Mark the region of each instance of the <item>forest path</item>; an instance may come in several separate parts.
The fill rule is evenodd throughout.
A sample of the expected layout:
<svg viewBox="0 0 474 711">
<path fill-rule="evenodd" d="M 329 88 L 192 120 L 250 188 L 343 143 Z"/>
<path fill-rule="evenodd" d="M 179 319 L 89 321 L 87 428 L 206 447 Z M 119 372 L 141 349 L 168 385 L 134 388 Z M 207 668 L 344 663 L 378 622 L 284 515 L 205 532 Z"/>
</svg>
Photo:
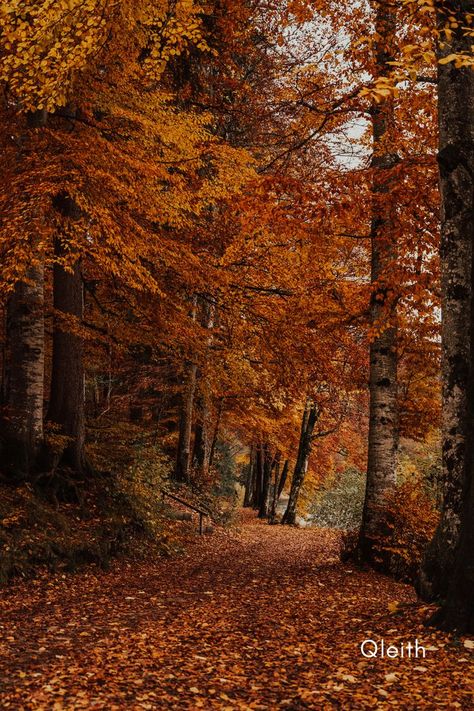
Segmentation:
<svg viewBox="0 0 474 711">
<path fill-rule="evenodd" d="M 153 564 L 118 562 L 109 572 L 89 571 L 16 584 L 3 592 L 0 607 L 0 696 L 2 709 L 108 709 L 298 709 L 473 708 L 474 654 L 460 643 L 423 627 L 424 610 L 417 605 L 411 588 L 379 575 L 337 563 L 338 535 L 324 530 L 269 526 L 247 516 L 240 537 L 219 532 L 191 544 L 184 557 L 157 561 Z M 366 637 L 398 644 L 418 639 L 428 650 L 426 659 L 363 659 L 359 646 Z M 395 600 L 405 605 L 400 612 L 392 611 Z"/>
</svg>

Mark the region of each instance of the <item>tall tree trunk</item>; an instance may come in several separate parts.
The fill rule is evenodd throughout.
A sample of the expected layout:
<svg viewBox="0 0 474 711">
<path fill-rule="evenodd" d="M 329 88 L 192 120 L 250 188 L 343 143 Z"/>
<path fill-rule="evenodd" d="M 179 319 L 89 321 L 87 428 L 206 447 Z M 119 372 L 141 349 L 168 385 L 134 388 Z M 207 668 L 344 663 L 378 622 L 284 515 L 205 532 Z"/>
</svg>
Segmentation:
<svg viewBox="0 0 474 711">
<path fill-rule="evenodd" d="M 269 496 L 271 480 L 271 475 L 273 467 L 273 461 L 270 453 L 268 444 L 267 443 L 262 447 L 263 468 L 262 491 L 258 516 L 260 518 L 268 518 Z"/>
<path fill-rule="evenodd" d="M 260 509 L 261 504 L 262 500 L 263 486 L 264 470 L 264 459 L 263 446 L 260 442 L 257 446 L 256 457 L 255 487 L 254 488 L 253 505 L 255 509 Z"/>
<path fill-rule="evenodd" d="M 473 442 L 471 403 L 473 384 L 473 337 L 471 325 L 473 310 L 472 269 L 474 232 L 474 72 L 471 68 L 457 69 L 453 61 L 439 66 L 439 120 L 440 148 L 438 156 L 442 204 L 441 247 L 442 275 L 442 289 L 443 467 L 444 495 L 441 521 L 433 539 L 424 556 L 418 586 L 419 593 L 426 599 L 444 598 L 449 590 L 448 619 L 453 622 L 457 617 L 455 608 L 459 603 L 459 611 L 465 608 L 465 600 L 473 600 L 472 520 L 466 519 L 469 504 L 465 504 L 463 499 L 468 493 L 472 476 Z M 441 56 L 471 51 L 472 37 L 464 36 L 465 12 L 474 12 L 474 1 L 448 2 L 445 8 L 458 18 L 458 29 L 454 31 L 449 42 L 444 40 Z M 456 553 L 460 538 L 461 525 L 463 525 L 463 540 L 453 585 L 448 587 L 453 575 Z M 466 586 L 469 579 L 472 591 L 468 596 Z M 470 540 L 471 545 L 470 554 L 466 547 Z M 463 569 L 462 557 L 465 553 L 466 559 Z"/>
<path fill-rule="evenodd" d="M 274 468 L 275 472 L 273 487 L 271 494 L 271 504 L 269 516 L 269 523 L 275 523 L 276 515 L 276 511 L 278 503 L 279 498 L 280 468 L 281 454 L 278 452 L 275 458 L 275 464 Z"/>
<path fill-rule="evenodd" d="M 253 503 L 254 481 L 255 477 L 255 449 L 253 444 L 250 449 L 249 462 L 248 466 L 248 470 L 245 483 L 245 492 L 243 505 L 245 509 L 246 508 L 252 507 Z"/>
<path fill-rule="evenodd" d="M 371 278 L 373 286 L 371 305 L 371 321 L 375 329 L 383 332 L 372 341 L 370 348 L 370 384 L 368 459 L 365 500 L 357 554 L 359 559 L 372 564 L 380 565 L 379 555 L 375 548 L 376 540 L 388 532 L 385 505 L 386 495 L 396 486 L 396 476 L 399 420 L 397 401 L 397 329 L 393 279 L 389 276 L 397 257 L 397 248 L 390 191 L 393 180 L 393 170 L 399 160 L 398 156 L 390 150 L 393 144 L 394 113 L 393 98 L 388 98 L 379 103 L 374 103 L 371 110 L 373 134 L 373 151 L 372 220 L 371 233 L 372 255 Z M 395 22 L 390 3 L 375 1 L 377 41 L 375 60 L 375 76 L 386 76 L 390 71 Z"/>
<path fill-rule="evenodd" d="M 2 467 L 9 477 L 22 479 L 27 478 L 34 464 L 43 439 L 44 371 L 44 269 L 42 263 L 29 268 L 24 280 L 17 283 L 7 305 L 7 321 L 6 330 L 7 344 L 5 369 L 7 376 L 5 392 L 3 427 Z"/>
<path fill-rule="evenodd" d="M 463 509 L 461 513 L 461 521 L 459 529 L 459 545 L 450 578 L 445 601 L 434 619 L 436 623 L 446 629 L 474 634 L 474 474 L 472 460 L 470 466 L 470 488 L 465 490 L 465 500 Z M 474 411 L 471 416 L 474 417 Z"/>
<path fill-rule="evenodd" d="M 319 416 L 319 410 L 316 403 L 308 398 L 303 415 L 298 453 L 292 479 L 289 498 L 286 510 L 282 518 L 281 524 L 295 525 L 296 521 L 296 517 L 298 500 L 308 467 L 309 458 L 312 446 L 314 428 Z"/>
<path fill-rule="evenodd" d="M 210 469 L 213 463 L 217 443 L 219 434 L 221 420 L 224 407 L 224 398 L 222 395 L 219 399 L 217 410 L 215 425 L 211 444 L 209 458 L 209 463 L 208 468 Z"/>
<path fill-rule="evenodd" d="M 209 395 L 206 388 L 206 375 L 204 375 L 204 381 L 201 380 L 201 391 L 198 401 L 198 420 L 195 427 L 195 432 L 193 458 L 196 469 L 204 479 L 207 475 L 209 468 L 211 449 L 211 442 L 209 429 L 210 423 Z M 202 326 L 210 332 L 214 325 L 214 314 L 215 306 L 207 296 L 202 299 L 202 306 L 203 310 L 202 319 Z M 208 336 L 206 345 L 208 353 L 212 342 L 212 335 Z M 203 378 L 202 373 L 198 373 L 196 377 Z"/>
<path fill-rule="evenodd" d="M 43 439 L 44 375 L 45 348 L 44 337 L 44 267 L 42 255 L 39 262 L 28 269 L 24 279 L 17 283 L 7 303 L 6 312 L 5 346 L 3 366 L 4 374 L 2 400 L 3 408 L 0 437 L 2 470 L 13 480 L 26 478 L 35 464 Z M 28 148 L 30 131 L 44 127 L 47 122 L 48 115 L 45 110 L 30 112 L 27 117 L 27 130 L 19 143 L 21 147 L 18 161 L 22 160 L 23 151 Z M 33 239 L 30 246 L 33 252 L 37 243 Z"/>
<path fill-rule="evenodd" d="M 279 478 L 278 489 L 278 500 L 281 496 L 286 483 L 289 470 L 289 460 L 287 459 L 286 458 L 283 468 L 280 479 Z"/>
<path fill-rule="evenodd" d="M 182 398 L 179 427 L 177 454 L 174 476 L 176 482 L 189 483 L 191 478 L 191 448 L 194 402 L 197 378 L 197 365 L 194 363 L 187 363 Z M 192 321 L 196 321 L 197 309 L 197 296 L 194 296 L 191 314 Z"/>
<path fill-rule="evenodd" d="M 186 386 L 183 395 L 183 399 L 180 417 L 177 459 L 175 471 L 175 477 L 176 481 L 190 483 L 192 426 L 193 416 L 193 409 L 196 381 L 197 366 L 194 364 L 190 364 L 188 369 Z"/>
<path fill-rule="evenodd" d="M 48 421 L 57 426 L 61 435 L 65 435 L 69 439 L 62 451 L 58 464 L 72 468 L 76 474 L 81 475 L 89 471 L 85 450 L 85 385 L 84 350 L 82 337 L 74 332 L 74 327 L 82 325 L 83 315 L 83 285 L 80 260 L 79 259 L 67 270 L 60 262 L 54 265 L 53 303 L 55 311 L 54 321 L 51 386 L 48 414 Z M 75 201 L 65 195 L 58 197 L 57 207 L 65 217 L 78 220 L 80 213 Z M 65 247 L 58 237 L 55 244 L 56 257 L 60 260 L 65 257 Z"/>
<path fill-rule="evenodd" d="M 210 450 L 210 444 L 208 428 L 208 411 L 203 401 L 203 397 L 199 397 L 197 401 L 198 420 L 195 425 L 194 432 L 193 458 L 194 466 L 202 475 L 206 473 Z"/>
</svg>

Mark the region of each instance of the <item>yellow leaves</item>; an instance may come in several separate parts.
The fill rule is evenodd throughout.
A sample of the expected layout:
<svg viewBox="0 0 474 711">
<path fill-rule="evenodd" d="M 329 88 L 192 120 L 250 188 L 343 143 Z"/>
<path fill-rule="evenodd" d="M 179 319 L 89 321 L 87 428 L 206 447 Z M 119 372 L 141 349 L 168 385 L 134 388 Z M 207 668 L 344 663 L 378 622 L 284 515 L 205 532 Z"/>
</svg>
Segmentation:
<svg viewBox="0 0 474 711">
<path fill-rule="evenodd" d="M 378 77 L 370 87 L 366 87 L 360 91 L 360 96 L 367 98 L 377 103 L 381 103 L 385 100 L 397 97 L 399 92 L 393 77 Z"/>
<path fill-rule="evenodd" d="M 186 54 L 193 46 L 203 52 L 215 53 L 205 39 L 201 15 L 203 11 L 202 7 L 189 0 L 178 0 L 171 13 L 162 8 L 157 9 L 152 4 L 148 9 L 148 13 L 143 19 L 143 23 L 147 30 L 147 37 L 146 41 L 148 56 L 144 63 L 144 67 L 148 75 L 155 80 L 159 80 L 170 58 Z"/>
<path fill-rule="evenodd" d="M 12 0 L 2 4 L 1 15 L 3 30 L 0 36 L 0 78 L 8 84 L 10 92 L 15 96 L 25 110 L 37 110 L 40 106 L 52 111 L 58 106 L 65 104 L 74 72 L 85 68 L 91 54 L 102 44 L 106 29 L 107 3 L 103 0 L 60 0 L 54 3 L 25 2 L 20 6 Z"/>
<path fill-rule="evenodd" d="M 455 54 L 451 54 L 445 57 L 444 57 L 439 60 L 439 64 L 444 65 L 457 60 L 459 55 Z"/>
<path fill-rule="evenodd" d="M 474 67 L 474 51 L 472 55 L 451 53 L 451 54 L 445 56 L 438 60 L 440 65 L 447 65 L 453 63 L 456 69 L 459 69 L 465 67 Z"/>
</svg>

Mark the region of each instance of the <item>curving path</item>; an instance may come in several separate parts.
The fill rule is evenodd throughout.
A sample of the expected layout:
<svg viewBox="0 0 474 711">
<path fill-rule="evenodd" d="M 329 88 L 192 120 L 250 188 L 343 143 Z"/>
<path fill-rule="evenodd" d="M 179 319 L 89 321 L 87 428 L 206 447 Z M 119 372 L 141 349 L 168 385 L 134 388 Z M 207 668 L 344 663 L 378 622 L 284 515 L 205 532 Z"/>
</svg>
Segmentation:
<svg viewBox="0 0 474 711">
<path fill-rule="evenodd" d="M 337 563 L 338 537 L 329 531 L 291 529 L 259 523 L 247 517 L 238 537 L 219 532 L 190 544 L 185 557 L 147 563 L 117 562 L 110 572 L 94 571 L 23 582 L 3 590 L 0 605 L 0 708 L 60 710 L 85 709 L 292 709 L 473 709 L 474 653 L 467 645 L 422 626 L 426 610 L 417 606 L 411 589 L 382 576 Z M 418 638 L 428 650 L 426 659 L 366 659 L 360 654 L 359 644 L 367 638 L 405 644 Z"/>
</svg>

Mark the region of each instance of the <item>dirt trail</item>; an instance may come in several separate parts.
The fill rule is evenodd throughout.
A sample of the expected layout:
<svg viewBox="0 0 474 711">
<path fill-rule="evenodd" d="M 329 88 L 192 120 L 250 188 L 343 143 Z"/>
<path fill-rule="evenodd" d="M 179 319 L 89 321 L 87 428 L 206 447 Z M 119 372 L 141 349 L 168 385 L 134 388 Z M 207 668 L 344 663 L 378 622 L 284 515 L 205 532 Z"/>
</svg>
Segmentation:
<svg viewBox="0 0 474 711">
<path fill-rule="evenodd" d="M 337 536 L 327 531 L 269 526 L 248 518 L 238 538 L 218 532 L 190 546 L 186 556 L 150 564 L 116 563 L 110 572 L 91 571 L 18 584 L 2 592 L 0 607 L 0 709 L 9 709 L 195 709 L 400 709 L 474 708 L 474 654 L 460 642 L 422 626 L 426 611 L 416 605 L 412 589 L 370 572 L 363 572 L 337 562 Z M 367 638 L 398 644 L 418 641 L 428 648 L 426 659 L 363 659 L 359 646 Z M 395 601 L 403 606 L 396 612 Z"/>
</svg>

